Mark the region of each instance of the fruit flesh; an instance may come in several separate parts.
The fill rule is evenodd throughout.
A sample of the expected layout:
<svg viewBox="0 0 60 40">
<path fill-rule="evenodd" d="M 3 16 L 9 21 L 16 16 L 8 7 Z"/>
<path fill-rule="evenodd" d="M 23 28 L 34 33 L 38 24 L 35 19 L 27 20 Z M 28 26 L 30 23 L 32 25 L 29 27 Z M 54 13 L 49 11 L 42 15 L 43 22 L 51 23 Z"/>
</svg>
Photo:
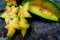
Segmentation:
<svg viewBox="0 0 60 40">
<path fill-rule="evenodd" d="M 51 12 L 55 15 L 60 19 L 60 10 L 58 6 L 56 5 L 54 5 L 56 4 L 49 0 L 34 0 L 36 1 L 32 0 L 31 0 L 30 5 L 31 6 L 38 6 L 50 11 Z"/>
<path fill-rule="evenodd" d="M 49 11 L 38 6 L 31 6 L 30 8 L 30 12 L 31 12 L 41 17 L 51 20 L 58 21 L 57 15 L 56 17 L 53 13 L 52 15 L 52 12 Z"/>
<path fill-rule="evenodd" d="M 7 2 L 7 6 L 11 6 L 12 5 L 16 6 L 17 5 L 16 0 L 4 0 Z"/>
<path fill-rule="evenodd" d="M 21 17 L 20 18 L 19 24 L 21 29 L 28 29 L 30 25 L 29 24 L 25 18 Z"/>
<path fill-rule="evenodd" d="M 23 6 L 19 6 L 19 11 L 18 15 L 21 16 L 28 18 L 31 18 L 31 16 L 28 11 L 28 6 L 27 8 Z"/>
<path fill-rule="evenodd" d="M 5 19 L 6 24 L 5 28 L 8 30 L 7 37 L 9 38 L 13 37 L 14 33 L 15 33 L 16 29 L 19 30 L 21 30 L 21 35 L 24 37 L 26 34 L 26 32 L 30 25 L 29 24 L 25 18 L 26 17 L 31 17 L 31 16 L 28 12 L 29 3 L 28 1 L 25 5 L 24 3 L 24 6 L 19 7 L 15 7 L 13 4 L 10 8 L 10 6 L 6 6 L 6 11 L 0 16 Z M 23 16 L 20 14 L 23 13 Z M 18 10 L 18 8 L 19 8 L 19 9 Z M 19 14 L 21 15 L 18 15 Z"/>
<path fill-rule="evenodd" d="M 28 18 L 31 18 L 31 16 L 28 11 L 29 7 L 29 1 L 24 3 L 23 1 L 22 7 L 20 4 L 19 9 L 19 11 L 18 15 L 21 16 Z"/>
</svg>

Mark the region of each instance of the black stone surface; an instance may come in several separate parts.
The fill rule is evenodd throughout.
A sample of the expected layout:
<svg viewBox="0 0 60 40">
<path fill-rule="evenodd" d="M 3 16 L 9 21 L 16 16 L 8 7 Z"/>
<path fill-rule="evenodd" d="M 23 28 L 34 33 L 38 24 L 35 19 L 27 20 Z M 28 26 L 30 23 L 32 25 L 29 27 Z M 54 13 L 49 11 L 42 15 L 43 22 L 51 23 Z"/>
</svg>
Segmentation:
<svg viewBox="0 0 60 40">
<path fill-rule="evenodd" d="M 8 39 L 6 36 L 7 30 L 4 28 L 5 24 L 4 20 L 2 19 L 0 19 L 0 40 L 60 40 L 60 22 L 55 22 L 41 18 L 39 20 L 39 17 L 38 17 L 34 15 L 33 14 L 33 18 L 32 19 L 28 19 L 30 24 L 31 24 L 30 28 L 28 30 L 25 38 L 22 37 L 18 30 L 17 31 L 13 37 L 12 39 Z M 4 12 L 3 11 L 5 10 L 5 4 L 6 4 L 4 0 L 0 0 L 0 14 Z M 58 2 L 59 2 L 59 1 L 58 0 Z"/>
</svg>

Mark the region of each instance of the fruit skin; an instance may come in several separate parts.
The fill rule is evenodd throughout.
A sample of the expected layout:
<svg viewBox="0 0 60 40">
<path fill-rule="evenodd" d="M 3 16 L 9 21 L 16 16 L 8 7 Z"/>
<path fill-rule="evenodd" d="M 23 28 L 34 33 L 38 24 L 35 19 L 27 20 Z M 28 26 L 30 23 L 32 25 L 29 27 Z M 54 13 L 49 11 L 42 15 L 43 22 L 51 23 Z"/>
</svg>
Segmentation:
<svg viewBox="0 0 60 40">
<path fill-rule="evenodd" d="M 11 18 L 15 17 L 18 11 L 18 7 L 12 6 L 11 8 L 8 6 L 6 6 L 6 10 L 0 17 L 5 18 L 6 25 L 7 24 L 10 22 Z"/>
<path fill-rule="evenodd" d="M 31 18 L 31 16 L 28 11 L 29 7 L 29 1 L 25 2 L 23 0 L 22 5 L 22 7 L 20 4 L 19 9 L 19 14 L 18 12 L 19 17 L 20 15 L 25 17 L 26 18 Z"/>
<path fill-rule="evenodd" d="M 23 4 L 25 5 L 20 7 L 20 8 L 21 10 L 18 9 L 19 7 L 15 7 L 14 5 L 10 7 L 8 6 L 6 6 L 6 11 L 0 16 L 3 18 L 4 18 L 7 25 L 5 27 L 8 31 L 7 36 L 8 38 L 12 38 L 14 34 L 16 29 L 19 30 L 21 30 L 21 33 L 23 37 L 26 35 L 26 32 L 30 25 L 29 24 L 25 18 L 26 17 L 31 17 L 31 16 L 28 12 L 29 2 L 25 3 L 27 4 Z M 21 11 L 19 12 L 21 14 L 19 15 L 18 16 L 18 11 Z M 24 14 L 22 17 L 21 12 Z"/>
<path fill-rule="evenodd" d="M 5 26 L 6 29 L 9 29 L 11 27 L 15 29 L 19 29 L 19 24 L 18 26 L 19 18 L 20 17 L 16 16 L 12 19 L 14 20 L 10 20 L 8 25 Z"/>
<path fill-rule="evenodd" d="M 19 23 L 21 29 L 28 29 L 30 25 L 24 17 L 21 17 Z"/>
<path fill-rule="evenodd" d="M 60 9 L 60 4 L 55 0 L 49 0 L 52 2 Z"/>
<path fill-rule="evenodd" d="M 22 37 L 25 37 L 27 30 L 30 26 L 30 25 L 24 17 L 20 17 L 20 19 L 19 24 L 21 29 L 21 33 Z"/>
<path fill-rule="evenodd" d="M 58 21 L 58 18 L 53 14 L 51 14 L 53 13 L 49 11 L 38 6 L 31 6 L 29 10 L 31 13 L 32 11 L 32 13 L 44 18 L 55 21 Z"/>
<path fill-rule="evenodd" d="M 5 19 L 5 23 L 8 24 L 10 24 L 8 23 L 12 20 L 11 19 L 9 16 L 8 18 L 8 14 Z"/>
<path fill-rule="evenodd" d="M 24 6 L 19 6 L 20 9 L 19 10 L 18 16 L 22 16 L 26 18 L 31 18 L 31 16 L 28 11 L 28 7 Z"/>
<path fill-rule="evenodd" d="M 16 0 L 4 0 L 7 2 L 7 6 L 11 6 L 12 5 L 17 6 Z"/>
<path fill-rule="evenodd" d="M 23 1 L 22 5 L 25 9 L 26 10 L 28 11 L 29 7 L 29 3 L 31 2 L 28 1 L 24 3 Z"/>
<path fill-rule="evenodd" d="M 10 38 L 14 35 L 15 31 L 15 29 L 11 28 L 8 29 L 7 37 Z"/>
<path fill-rule="evenodd" d="M 14 18 L 16 15 L 18 11 L 18 7 L 14 7 L 16 8 L 12 9 L 10 13 L 7 14 L 10 16 L 10 18 Z"/>
<path fill-rule="evenodd" d="M 7 15 L 5 11 L 0 17 L 3 18 L 5 18 Z"/>
<path fill-rule="evenodd" d="M 60 19 L 60 7 L 59 9 L 58 5 L 56 5 L 57 3 L 55 2 L 54 4 L 54 1 L 48 0 L 34 0 L 36 1 L 32 0 L 34 1 L 30 1 L 30 6 L 38 6 L 50 11 L 51 12 L 55 15 Z M 55 4 L 55 3 L 56 3 L 56 4 Z"/>
<path fill-rule="evenodd" d="M 25 37 L 27 30 L 28 29 L 23 29 L 25 30 L 21 30 L 21 34 L 24 38 Z"/>
</svg>

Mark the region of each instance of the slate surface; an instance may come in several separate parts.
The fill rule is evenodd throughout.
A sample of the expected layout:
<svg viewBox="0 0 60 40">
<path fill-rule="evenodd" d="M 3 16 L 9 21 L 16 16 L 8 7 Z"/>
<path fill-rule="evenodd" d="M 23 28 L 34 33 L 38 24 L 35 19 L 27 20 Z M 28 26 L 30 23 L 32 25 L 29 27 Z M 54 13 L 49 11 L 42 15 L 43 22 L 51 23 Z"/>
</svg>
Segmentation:
<svg viewBox="0 0 60 40">
<path fill-rule="evenodd" d="M 25 38 L 22 38 L 22 37 L 19 32 L 18 30 L 15 36 L 14 34 L 14 37 L 11 39 L 10 40 L 60 40 L 60 22 L 55 22 L 44 19 L 40 18 L 39 20 L 39 18 L 35 16 L 35 17 L 32 18 L 34 19 L 28 19 L 30 24 L 31 24 L 31 27 L 28 29 L 27 34 Z M 6 34 L 7 30 L 4 28 L 4 24 L 5 26 L 4 20 L 0 19 L 0 40 L 9 40 L 9 39 L 6 38 Z M 0 0 L 0 14 L 5 10 L 5 6 L 6 2 L 5 4 L 4 0 Z M 58 1 L 59 3 L 60 0 Z M 37 18 L 38 18 L 38 19 L 37 20 Z"/>
</svg>

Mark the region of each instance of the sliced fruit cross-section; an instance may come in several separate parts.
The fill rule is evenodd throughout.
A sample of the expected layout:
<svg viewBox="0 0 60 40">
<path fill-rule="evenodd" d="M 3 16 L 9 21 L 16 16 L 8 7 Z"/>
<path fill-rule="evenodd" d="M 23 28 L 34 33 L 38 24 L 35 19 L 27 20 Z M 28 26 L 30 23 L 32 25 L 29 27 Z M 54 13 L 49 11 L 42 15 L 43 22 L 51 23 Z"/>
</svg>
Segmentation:
<svg viewBox="0 0 60 40">
<path fill-rule="evenodd" d="M 57 15 L 56 17 L 52 12 L 51 12 L 38 6 L 31 6 L 29 10 L 31 13 L 32 11 L 32 13 L 44 18 L 51 20 L 58 21 Z"/>
</svg>

